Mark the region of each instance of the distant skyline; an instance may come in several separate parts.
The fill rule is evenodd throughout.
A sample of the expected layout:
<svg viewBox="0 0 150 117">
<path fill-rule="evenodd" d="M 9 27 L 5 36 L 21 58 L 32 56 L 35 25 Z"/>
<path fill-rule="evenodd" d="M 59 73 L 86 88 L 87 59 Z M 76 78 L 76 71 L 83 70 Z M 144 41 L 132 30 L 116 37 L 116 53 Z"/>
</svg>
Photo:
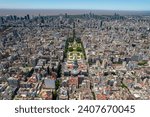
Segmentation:
<svg viewBox="0 0 150 117">
<path fill-rule="evenodd" d="M 150 11 L 150 0 L 0 0 L 0 9 L 81 9 L 98 10 L 118 10 L 141 11 Z"/>
</svg>

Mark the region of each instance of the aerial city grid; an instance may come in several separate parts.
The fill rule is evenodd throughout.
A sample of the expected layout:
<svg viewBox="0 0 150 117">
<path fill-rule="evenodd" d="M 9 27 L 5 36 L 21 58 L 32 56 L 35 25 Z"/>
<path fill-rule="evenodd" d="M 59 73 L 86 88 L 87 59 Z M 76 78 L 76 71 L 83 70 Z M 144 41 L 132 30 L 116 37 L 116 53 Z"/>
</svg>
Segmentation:
<svg viewBox="0 0 150 117">
<path fill-rule="evenodd" d="M 5 15 L 0 15 L 0 100 L 150 100 L 150 14 L 145 14 L 127 15 L 115 12 L 113 14 L 105 15 L 99 14 L 91 10 L 87 13 L 69 14 L 68 14 L 66 9 L 65 12 L 57 15 L 43 15 L 41 14 L 37 15 L 27 14 L 22 16 L 13 14 Z"/>
</svg>

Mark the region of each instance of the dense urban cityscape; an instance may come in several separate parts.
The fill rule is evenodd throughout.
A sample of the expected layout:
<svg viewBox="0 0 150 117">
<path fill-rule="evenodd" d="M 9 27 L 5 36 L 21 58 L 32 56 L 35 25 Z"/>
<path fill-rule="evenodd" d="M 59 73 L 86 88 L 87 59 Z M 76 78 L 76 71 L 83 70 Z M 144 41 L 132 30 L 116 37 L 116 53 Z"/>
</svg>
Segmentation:
<svg viewBox="0 0 150 117">
<path fill-rule="evenodd" d="M 25 16 L 10 15 L 4 16 L 0 16 L 0 100 L 149 100 L 150 98 L 150 15 L 122 15 L 116 13 L 112 15 L 97 15 L 91 12 L 88 13 L 77 15 L 64 14 L 48 16 L 43 16 L 40 14 L 37 16 L 32 16 L 28 14 Z"/>
</svg>

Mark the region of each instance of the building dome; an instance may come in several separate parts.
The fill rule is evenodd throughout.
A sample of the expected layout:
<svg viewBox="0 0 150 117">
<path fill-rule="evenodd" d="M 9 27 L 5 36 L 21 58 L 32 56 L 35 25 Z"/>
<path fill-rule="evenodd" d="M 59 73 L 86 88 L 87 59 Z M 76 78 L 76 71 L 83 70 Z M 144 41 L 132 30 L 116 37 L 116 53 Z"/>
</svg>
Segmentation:
<svg viewBox="0 0 150 117">
<path fill-rule="evenodd" d="M 77 60 L 74 60 L 73 63 L 74 69 L 77 69 L 78 68 L 78 64 Z"/>
<path fill-rule="evenodd" d="M 80 72 L 76 69 L 73 69 L 71 72 L 72 75 L 78 75 L 79 73 Z"/>
</svg>

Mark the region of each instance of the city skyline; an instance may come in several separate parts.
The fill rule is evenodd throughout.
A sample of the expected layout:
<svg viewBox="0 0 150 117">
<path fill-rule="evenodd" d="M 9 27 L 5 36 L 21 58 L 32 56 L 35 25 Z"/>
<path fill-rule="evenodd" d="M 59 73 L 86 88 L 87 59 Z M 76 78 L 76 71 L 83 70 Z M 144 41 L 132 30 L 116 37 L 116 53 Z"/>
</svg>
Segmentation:
<svg viewBox="0 0 150 117">
<path fill-rule="evenodd" d="M 43 1 L 39 0 L 28 0 L 24 1 L 16 0 L 4 0 L 6 1 L 0 0 L 0 8 L 5 9 L 81 9 L 98 10 L 123 10 L 140 11 L 150 11 L 150 7 L 149 6 L 150 2 L 149 0 L 145 0 L 144 2 L 140 0 L 125 0 L 127 1 L 115 0 L 116 1 L 112 0 L 81 0 L 83 1 L 77 0 L 71 0 L 73 1 L 67 0 L 57 0 L 53 1 L 47 0 Z"/>
</svg>

